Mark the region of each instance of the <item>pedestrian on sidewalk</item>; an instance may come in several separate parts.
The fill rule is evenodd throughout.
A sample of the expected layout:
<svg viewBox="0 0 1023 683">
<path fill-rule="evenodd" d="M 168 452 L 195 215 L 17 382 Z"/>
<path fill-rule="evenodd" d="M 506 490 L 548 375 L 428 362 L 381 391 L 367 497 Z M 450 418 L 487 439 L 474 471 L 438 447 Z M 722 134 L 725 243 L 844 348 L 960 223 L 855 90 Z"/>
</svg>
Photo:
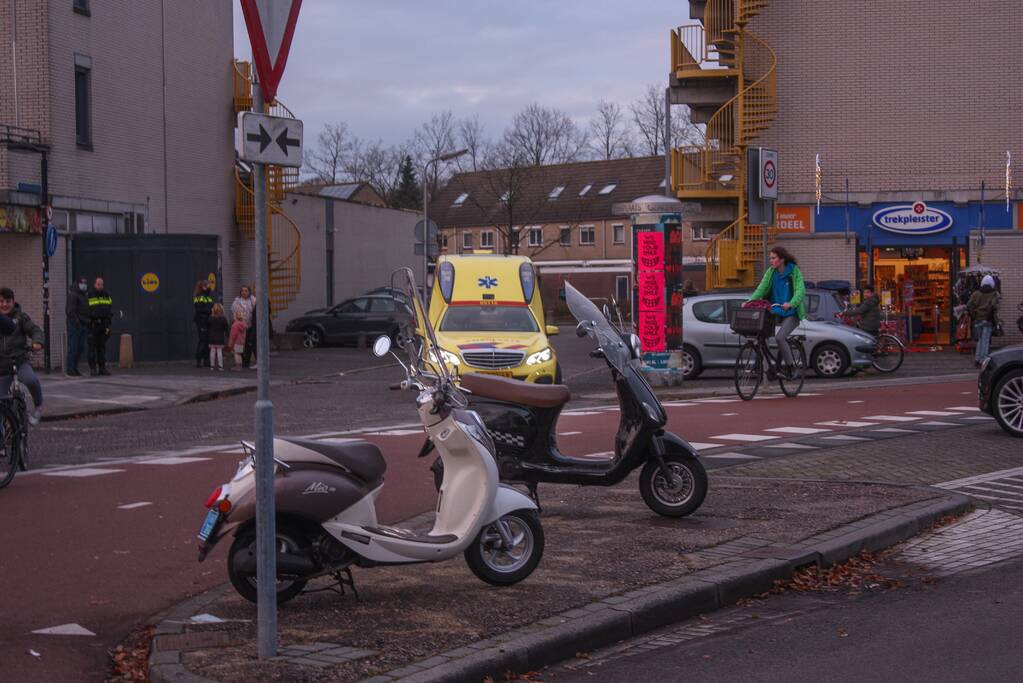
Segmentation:
<svg viewBox="0 0 1023 683">
<path fill-rule="evenodd" d="M 686 299 L 699 295 L 699 290 L 695 288 L 694 284 L 692 280 L 685 280 L 682 293 L 685 300 Z"/>
<path fill-rule="evenodd" d="M 208 280 L 201 280 L 196 283 L 193 294 L 193 302 L 194 310 L 193 321 L 196 327 L 198 340 L 195 355 L 196 367 L 200 368 L 209 364 L 209 323 L 214 301 L 210 289 L 210 284 Z"/>
<path fill-rule="evenodd" d="M 873 287 L 869 282 L 861 286 L 861 303 L 857 306 L 851 306 L 845 311 L 849 316 L 859 317 L 858 327 L 864 331 L 876 337 L 879 333 L 881 315 L 879 298 L 875 293 Z"/>
<path fill-rule="evenodd" d="M 87 278 L 79 277 L 76 283 L 70 287 L 66 306 L 68 345 L 64 371 L 67 376 L 77 377 L 81 376 L 78 366 L 81 356 L 86 352 L 87 340 L 89 334 L 90 314 Z"/>
<path fill-rule="evenodd" d="M 251 326 L 251 320 L 255 304 L 255 299 L 252 295 L 252 288 L 244 284 L 240 289 L 239 295 L 232 301 L 231 308 L 232 320 L 238 313 L 242 313 L 242 319 L 246 326 Z"/>
<path fill-rule="evenodd" d="M 213 305 L 208 325 L 209 359 L 210 369 L 224 371 L 223 349 L 227 342 L 230 328 L 229 324 L 224 314 L 224 307 L 218 303 Z"/>
<path fill-rule="evenodd" d="M 111 374 L 106 367 L 106 344 L 112 333 L 112 298 L 105 288 L 105 283 L 102 277 L 97 277 L 94 281 L 93 289 L 88 294 L 89 313 L 90 317 L 88 345 L 88 359 L 91 376 L 107 376 Z"/>
<path fill-rule="evenodd" d="M 28 388 L 32 398 L 32 404 L 29 408 L 27 417 L 31 425 L 38 424 L 42 414 L 43 395 L 41 385 L 30 363 L 30 352 L 42 350 L 44 336 L 42 330 L 24 313 L 16 302 L 14 292 L 9 288 L 3 286 L 0 290 L 0 397 L 8 396 L 12 384 L 15 368 L 20 382 Z"/>
<path fill-rule="evenodd" d="M 244 313 L 240 310 L 234 313 L 234 321 L 231 327 L 229 341 L 229 345 L 233 351 L 234 359 L 233 371 L 240 371 L 242 368 L 242 355 L 245 349 L 245 343 L 247 328 L 244 318 Z"/>
<path fill-rule="evenodd" d="M 789 336 L 806 317 L 804 280 L 796 260 L 788 250 L 780 246 L 776 246 L 771 251 L 769 257 L 770 268 L 765 272 L 761 282 L 749 300 L 766 299 L 772 303 L 770 310 L 781 322 L 775 337 L 784 366 L 780 372 L 791 377 L 790 371 L 795 362 L 787 340 Z"/>
<path fill-rule="evenodd" d="M 967 309 L 973 321 L 974 335 L 977 340 L 975 354 L 975 364 L 978 368 L 984 359 L 989 355 L 991 338 L 994 327 L 998 319 L 1000 296 L 995 286 L 995 279 L 990 275 L 985 275 L 982 280 L 980 289 L 973 293 L 967 303 Z"/>
</svg>

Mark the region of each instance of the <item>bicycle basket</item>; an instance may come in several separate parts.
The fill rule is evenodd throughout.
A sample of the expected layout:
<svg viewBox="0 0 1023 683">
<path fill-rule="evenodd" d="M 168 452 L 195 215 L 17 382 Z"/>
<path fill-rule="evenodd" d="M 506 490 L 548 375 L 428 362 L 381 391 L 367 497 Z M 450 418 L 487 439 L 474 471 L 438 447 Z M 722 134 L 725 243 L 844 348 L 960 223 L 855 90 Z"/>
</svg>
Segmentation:
<svg viewBox="0 0 1023 683">
<path fill-rule="evenodd" d="M 774 316 L 768 309 L 760 308 L 743 308 L 735 311 L 730 324 L 732 331 L 742 336 L 758 336 L 769 333 L 772 329 L 774 324 Z"/>
</svg>

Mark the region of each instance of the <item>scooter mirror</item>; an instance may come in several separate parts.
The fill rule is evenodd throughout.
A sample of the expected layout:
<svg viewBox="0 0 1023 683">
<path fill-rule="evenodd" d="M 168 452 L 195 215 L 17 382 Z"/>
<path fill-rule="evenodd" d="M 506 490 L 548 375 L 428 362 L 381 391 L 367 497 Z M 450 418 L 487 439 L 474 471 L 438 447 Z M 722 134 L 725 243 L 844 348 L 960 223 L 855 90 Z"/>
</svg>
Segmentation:
<svg viewBox="0 0 1023 683">
<path fill-rule="evenodd" d="M 384 335 L 376 339 L 373 346 L 373 352 L 376 357 L 383 357 L 391 350 L 391 340 L 389 336 Z"/>
<path fill-rule="evenodd" d="M 602 310 L 604 317 L 610 321 L 611 317 L 610 310 L 607 304 L 603 304 Z"/>
<path fill-rule="evenodd" d="M 577 337 L 583 338 L 589 336 L 589 331 L 590 325 L 585 321 L 577 323 L 576 330 Z"/>
</svg>

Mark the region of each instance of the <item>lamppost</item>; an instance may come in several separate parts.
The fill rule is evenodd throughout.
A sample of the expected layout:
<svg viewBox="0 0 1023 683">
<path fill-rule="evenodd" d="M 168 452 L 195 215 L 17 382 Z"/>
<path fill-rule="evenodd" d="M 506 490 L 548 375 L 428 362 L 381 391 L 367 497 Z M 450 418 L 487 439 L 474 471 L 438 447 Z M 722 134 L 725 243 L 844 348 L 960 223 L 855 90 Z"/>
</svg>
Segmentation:
<svg viewBox="0 0 1023 683">
<path fill-rule="evenodd" d="M 449 161 L 462 156 L 468 153 L 469 149 L 463 149 L 443 154 L 429 160 L 424 164 L 422 177 L 423 189 L 423 262 L 424 266 L 423 283 L 423 294 L 425 299 L 427 294 L 428 278 L 428 263 L 429 257 L 428 253 L 429 231 L 428 206 L 429 193 L 427 177 L 428 170 L 430 165 L 436 163 L 444 161 Z"/>
</svg>

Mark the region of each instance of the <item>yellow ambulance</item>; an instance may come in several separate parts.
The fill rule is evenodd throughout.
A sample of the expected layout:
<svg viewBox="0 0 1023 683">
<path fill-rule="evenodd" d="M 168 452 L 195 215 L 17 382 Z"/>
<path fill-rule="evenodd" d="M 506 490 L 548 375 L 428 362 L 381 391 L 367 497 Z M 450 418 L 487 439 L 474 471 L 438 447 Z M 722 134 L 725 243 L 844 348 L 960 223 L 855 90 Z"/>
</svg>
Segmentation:
<svg viewBox="0 0 1023 683">
<path fill-rule="evenodd" d="M 559 333 L 556 326 L 546 325 L 541 298 L 533 265 L 529 258 L 521 256 L 481 255 L 444 255 L 439 258 L 428 313 L 447 365 L 460 376 L 475 372 L 504 376 L 542 384 L 561 383 L 561 370 L 547 336 Z"/>
</svg>

